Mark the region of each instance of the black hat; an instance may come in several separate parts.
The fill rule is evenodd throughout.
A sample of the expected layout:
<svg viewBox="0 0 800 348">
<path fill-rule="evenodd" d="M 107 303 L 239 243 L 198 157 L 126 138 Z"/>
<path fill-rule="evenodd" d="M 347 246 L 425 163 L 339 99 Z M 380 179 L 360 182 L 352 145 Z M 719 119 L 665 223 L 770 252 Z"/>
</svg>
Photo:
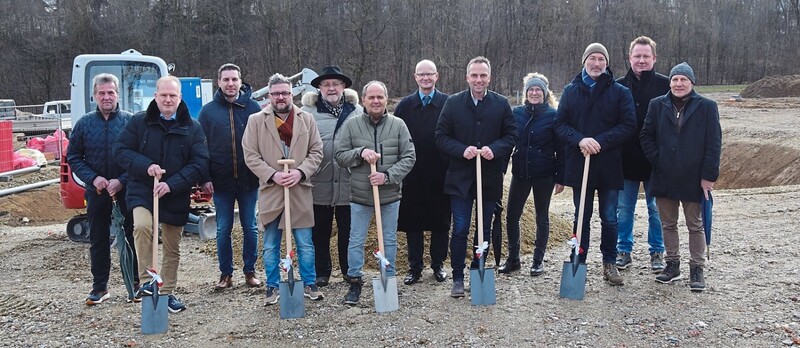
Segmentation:
<svg viewBox="0 0 800 348">
<path fill-rule="evenodd" d="M 322 69 L 321 74 L 317 77 L 312 80 L 311 85 L 316 88 L 318 88 L 321 81 L 327 79 L 338 79 L 344 82 L 346 89 L 352 85 L 352 81 L 350 78 L 343 74 L 341 68 L 337 66 L 327 66 Z"/>
</svg>

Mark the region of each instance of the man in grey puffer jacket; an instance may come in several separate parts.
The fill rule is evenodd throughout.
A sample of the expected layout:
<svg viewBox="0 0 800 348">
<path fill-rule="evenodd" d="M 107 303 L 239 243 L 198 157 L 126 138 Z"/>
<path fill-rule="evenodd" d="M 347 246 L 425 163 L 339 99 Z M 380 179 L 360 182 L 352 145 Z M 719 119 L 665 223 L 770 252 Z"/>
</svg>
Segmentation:
<svg viewBox="0 0 800 348">
<path fill-rule="evenodd" d="M 397 249 L 397 224 L 401 195 L 401 185 L 404 178 L 412 169 L 416 158 L 414 146 L 409 131 L 403 120 L 387 112 L 386 108 L 388 92 L 384 83 L 372 80 L 365 85 L 362 94 L 365 114 L 348 120 L 343 126 L 341 135 L 337 143 L 335 159 L 342 167 L 351 168 L 351 229 L 348 252 L 350 287 L 344 303 L 351 305 L 357 304 L 361 291 L 362 268 L 364 263 L 364 246 L 370 221 L 375 210 L 372 190 L 372 186 L 379 186 L 380 204 L 385 257 L 388 261 L 387 274 L 392 277 L 395 273 L 395 261 Z M 370 163 L 378 165 L 375 173 L 371 173 Z"/>
<path fill-rule="evenodd" d="M 335 216 L 337 225 L 337 244 L 339 264 L 342 275 L 347 280 L 348 259 L 347 254 L 350 231 L 350 174 L 348 169 L 340 166 L 333 160 L 335 143 L 345 120 L 363 115 L 363 107 L 359 105 L 357 92 L 349 88 L 352 84 L 352 80 L 341 72 L 340 67 L 328 66 L 322 69 L 322 74 L 311 81 L 312 86 L 319 88 L 319 92 L 308 92 L 302 98 L 302 110 L 311 114 L 315 119 L 323 144 L 323 158 L 318 170 L 311 177 L 315 224 L 312 230 L 312 239 L 315 249 L 316 285 L 321 286 L 328 285 L 332 270 L 330 247 L 330 241 L 333 231 L 332 224 Z"/>
</svg>

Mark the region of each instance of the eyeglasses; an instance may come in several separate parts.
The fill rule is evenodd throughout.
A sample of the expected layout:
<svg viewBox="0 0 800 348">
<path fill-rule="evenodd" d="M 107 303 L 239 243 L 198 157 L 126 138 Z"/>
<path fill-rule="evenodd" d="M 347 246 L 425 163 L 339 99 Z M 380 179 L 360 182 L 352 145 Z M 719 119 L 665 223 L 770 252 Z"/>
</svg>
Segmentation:
<svg viewBox="0 0 800 348">
<path fill-rule="evenodd" d="M 415 73 L 415 76 L 420 77 L 431 77 L 437 74 L 436 72 L 432 73 Z"/>
<path fill-rule="evenodd" d="M 333 88 L 337 88 L 343 85 L 343 83 L 339 82 L 330 82 L 332 83 L 328 83 L 320 84 L 320 87 L 325 89 L 333 87 Z"/>
<path fill-rule="evenodd" d="M 283 92 L 270 92 L 269 95 L 274 98 L 284 97 L 285 98 L 291 96 L 291 92 L 285 91 Z"/>
</svg>

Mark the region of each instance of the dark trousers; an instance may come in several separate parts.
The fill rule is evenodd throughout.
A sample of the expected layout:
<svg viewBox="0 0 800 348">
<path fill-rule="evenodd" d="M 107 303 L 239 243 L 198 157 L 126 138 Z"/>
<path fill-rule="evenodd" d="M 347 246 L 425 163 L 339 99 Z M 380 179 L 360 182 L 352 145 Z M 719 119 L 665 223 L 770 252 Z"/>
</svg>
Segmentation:
<svg viewBox="0 0 800 348">
<path fill-rule="evenodd" d="M 600 248 L 602 255 L 603 263 L 615 263 L 616 259 L 616 248 L 618 233 L 618 226 L 616 213 L 618 201 L 618 190 L 604 189 L 596 189 L 588 188 L 585 197 L 585 205 L 581 237 L 581 248 L 585 251 L 579 257 L 579 262 L 585 262 L 587 253 L 589 248 L 590 230 L 590 225 L 593 209 L 594 194 L 597 190 L 598 197 L 599 213 L 601 220 L 601 241 Z M 576 233 L 578 217 L 580 195 L 579 188 L 573 190 L 573 199 L 575 208 L 573 233 Z"/>
<path fill-rule="evenodd" d="M 525 204 L 531 192 L 533 192 L 534 205 L 536 222 L 536 234 L 534 254 L 533 258 L 534 262 L 542 262 L 545 253 L 550 233 L 549 210 L 550 203 L 555 183 L 554 176 L 534 178 L 530 180 L 512 176 L 508 199 L 506 220 L 507 226 L 508 244 L 509 254 L 508 258 L 518 260 L 520 256 L 520 219 L 522 215 Z"/>
<path fill-rule="evenodd" d="M 330 277 L 332 269 L 330 246 L 330 240 L 333 232 L 332 225 L 335 216 L 337 227 L 337 247 L 339 262 L 339 266 L 342 274 L 347 274 L 348 268 L 348 246 L 350 234 L 350 230 L 351 214 L 349 205 L 339 206 L 313 205 L 315 224 L 312 230 L 312 240 L 315 250 L 315 268 L 317 277 Z"/>
<path fill-rule="evenodd" d="M 452 237 L 450 241 L 451 266 L 454 281 L 463 281 L 464 277 L 465 260 L 467 253 L 467 241 L 472 220 L 473 206 L 475 199 L 468 199 L 455 196 L 451 196 L 451 207 L 453 222 Z M 485 200 L 482 204 L 483 212 L 483 238 L 485 242 L 491 242 L 491 222 L 496 206 L 496 202 Z M 472 245 L 469 249 L 473 256 L 473 262 L 475 261 L 474 256 L 475 249 Z M 473 244 L 477 244 L 477 237 L 475 237 Z M 477 232 L 473 235 L 477 236 Z"/>
<path fill-rule="evenodd" d="M 411 272 L 420 273 L 424 266 L 423 260 L 424 248 L 424 231 L 420 230 L 406 231 L 407 245 L 409 268 Z M 442 231 L 431 231 L 431 240 L 429 250 L 431 257 L 431 269 L 441 268 L 447 256 L 449 239 L 448 230 Z"/>
<path fill-rule="evenodd" d="M 98 291 L 107 290 L 107 286 L 111 264 L 110 249 L 110 228 L 113 205 L 112 198 L 104 191 L 100 196 L 94 191 L 87 190 L 85 197 L 87 201 L 87 212 L 90 231 L 90 253 L 91 271 L 93 278 L 93 290 Z M 124 199 L 118 199 L 119 208 L 125 218 L 124 229 L 126 238 L 133 251 L 134 283 L 138 285 L 139 281 L 133 234 L 133 219 L 131 214 L 127 209 Z M 117 194 L 118 197 L 125 197 L 124 191 Z"/>
</svg>

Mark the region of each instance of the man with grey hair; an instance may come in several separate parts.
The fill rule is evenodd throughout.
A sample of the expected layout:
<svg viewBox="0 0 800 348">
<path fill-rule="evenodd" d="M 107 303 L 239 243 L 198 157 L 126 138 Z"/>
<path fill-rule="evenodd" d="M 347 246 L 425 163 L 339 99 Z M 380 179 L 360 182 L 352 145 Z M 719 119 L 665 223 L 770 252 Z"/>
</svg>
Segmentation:
<svg viewBox="0 0 800 348">
<path fill-rule="evenodd" d="M 407 286 L 422 280 L 424 241 L 424 230 L 431 231 L 430 244 L 431 265 L 436 282 L 446 281 L 447 274 L 442 267 L 448 253 L 450 210 L 450 201 L 443 188 L 447 169 L 446 161 L 436 148 L 435 135 L 436 124 L 448 95 L 435 88 L 439 76 L 435 64 L 429 60 L 421 60 L 416 66 L 413 76 L 419 88 L 397 104 L 394 114 L 405 122 L 414 141 L 417 157 L 414 167 L 403 181 L 403 197 L 401 201 L 398 222 L 398 229 L 406 232 L 409 270 L 403 281 Z"/>
<path fill-rule="evenodd" d="M 246 164 L 259 179 L 258 202 L 258 228 L 263 231 L 263 261 L 266 277 L 266 305 L 277 304 L 279 297 L 278 287 L 280 280 L 279 266 L 282 235 L 286 225 L 284 210 L 285 206 L 284 189 L 289 188 L 292 233 L 297 252 L 300 277 L 304 286 L 304 295 L 312 300 L 323 300 L 323 295 L 316 286 L 315 252 L 312 240 L 312 229 L 314 221 L 311 175 L 316 172 L 323 157 L 322 149 L 323 145 L 313 116 L 292 104 L 291 81 L 280 74 L 272 75 L 268 83 L 270 104 L 259 112 L 250 115 L 242 140 L 242 144 Z M 295 160 L 288 172 L 277 162 L 282 159 Z"/>
<path fill-rule="evenodd" d="M 119 108 L 118 104 L 119 92 L 119 80 L 115 75 L 104 73 L 95 76 L 93 80 L 93 96 L 97 106 L 95 110 L 86 114 L 80 118 L 73 128 L 67 152 L 67 160 L 73 173 L 85 183 L 85 194 L 90 231 L 90 261 L 93 280 L 92 289 L 84 302 L 88 305 L 100 304 L 110 297 L 107 286 L 111 264 L 109 239 L 111 219 L 114 198 L 119 197 L 120 209 L 125 216 L 124 231 L 129 244 L 133 247 L 132 219 L 125 203 L 125 188 L 128 176 L 123 169 L 113 161 L 114 156 L 111 150 L 113 142 L 130 121 L 132 114 Z M 134 286 L 138 288 L 139 278 L 134 266 Z M 138 297 L 126 299 L 130 302 L 141 301 Z M 137 263 L 134 255 L 133 264 Z"/>
<path fill-rule="evenodd" d="M 154 198 L 160 201 L 159 212 L 162 246 L 162 268 L 158 272 L 164 283 L 161 293 L 168 295 L 168 309 L 175 314 L 187 308 L 175 295 L 180 257 L 179 245 L 184 226 L 188 220 L 190 209 L 190 195 L 192 187 L 200 182 L 207 173 L 209 156 L 205 136 L 199 123 L 191 118 L 187 105 L 182 100 L 180 80 L 172 76 L 164 76 L 157 81 L 154 99 L 146 110 L 133 116 L 125 129 L 121 132 L 114 145 L 115 160 L 129 175 L 127 199 L 128 208 L 132 210 L 135 241 L 141 279 L 155 280 L 145 271 L 156 266 L 152 264 L 153 251 L 152 247 L 153 231 L 160 226 L 153 224 Z M 152 281 L 140 288 L 140 294 L 147 295 L 154 294 Z M 160 182 L 156 185 L 152 184 L 155 176 Z"/>
<path fill-rule="evenodd" d="M 351 227 L 348 253 L 350 288 L 344 302 L 349 305 L 357 305 L 361 294 L 364 259 L 364 246 L 370 221 L 375 210 L 372 190 L 373 186 L 379 186 L 380 206 L 385 257 L 389 262 L 386 273 L 390 276 L 395 276 L 395 261 L 397 249 L 397 222 L 401 196 L 401 183 L 414 165 L 416 157 L 414 145 L 407 127 L 403 121 L 387 111 L 388 90 L 383 82 L 372 81 L 363 86 L 362 97 L 365 112 L 362 116 L 349 119 L 342 128 L 341 136 L 337 142 L 335 158 L 339 165 L 351 171 Z M 371 172 L 370 164 L 376 164 L 376 173 Z"/>
</svg>

